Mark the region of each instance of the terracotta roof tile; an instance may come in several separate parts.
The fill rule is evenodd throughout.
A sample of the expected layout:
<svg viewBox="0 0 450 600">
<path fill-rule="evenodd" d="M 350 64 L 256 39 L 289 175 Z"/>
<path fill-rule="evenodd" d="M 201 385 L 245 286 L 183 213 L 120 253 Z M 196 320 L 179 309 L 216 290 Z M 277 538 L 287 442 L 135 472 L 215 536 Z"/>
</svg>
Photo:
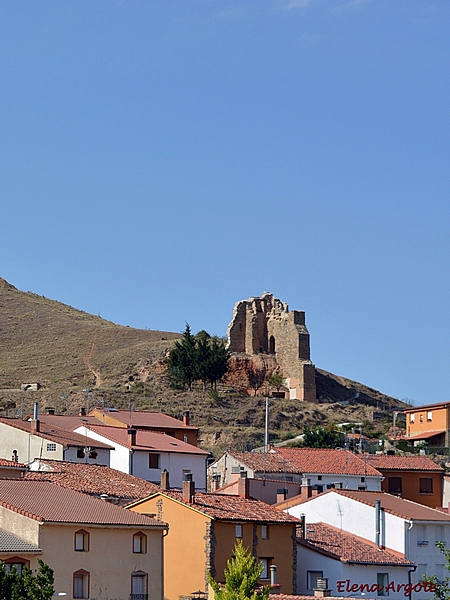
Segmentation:
<svg viewBox="0 0 450 600">
<path fill-rule="evenodd" d="M 22 463 L 19 463 L 15 461 L 0 458 L 0 467 L 7 468 L 9 467 L 17 469 L 24 469 L 28 468 Z"/>
<path fill-rule="evenodd" d="M 86 439 L 84 435 L 73 432 L 52 424 L 41 423 L 40 431 L 36 432 L 32 430 L 32 423 L 28 421 L 24 421 L 16 419 L 4 417 L 0 417 L 0 422 L 20 430 L 27 432 L 31 432 L 32 434 L 47 440 L 66 446 L 85 447 L 86 443 Z M 90 447 L 95 448 L 111 449 L 111 446 L 91 439 L 89 442 Z"/>
<path fill-rule="evenodd" d="M 90 416 L 96 416 L 101 422 L 101 413 L 105 412 L 108 417 L 122 423 L 127 426 L 130 425 L 134 427 L 152 428 L 153 427 L 158 428 L 193 430 L 197 430 L 198 428 L 190 425 L 186 425 L 180 420 L 163 413 L 142 410 L 136 411 L 123 410 L 115 409 L 111 411 L 98 407 L 89 413 Z"/>
<path fill-rule="evenodd" d="M 403 436 L 402 440 L 403 439 L 408 440 L 418 440 L 427 439 L 440 435 L 444 434 L 446 431 L 445 429 L 441 429 L 439 430 L 427 431 L 420 433 L 408 436 Z"/>
<path fill-rule="evenodd" d="M 195 502 L 191 504 L 183 502 L 183 497 L 181 492 L 169 491 L 164 494 L 217 520 L 236 521 L 246 521 L 270 523 L 290 523 L 292 524 L 300 522 L 297 518 L 282 512 L 259 500 L 247 499 L 235 495 L 231 495 L 211 493 L 195 493 Z"/>
<path fill-rule="evenodd" d="M 79 463 L 40 459 L 39 464 L 39 471 L 31 470 L 25 476 L 26 480 L 50 481 L 58 485 L 83 493 L 98 496 L 105 494 L 113 498 L 119 498 L 131 501 L 143 498 L 159 490 L 158 486 L 144 480 L 102 465 Z"/>
<path fill-rule="evenodd" d="M 306 539 L 300 538 L 300 528 L 297 529 L 297 540 L 299 544 L 320 552 L 345 563 L 367 565 L 404 566 L 412 566 L 414 563 L 408 560 L 401 554 L 397 552 L 377 547 L 375 544 L 344 531 L 338 529 L 324 523 L 307 523 L 306 530 Z"/>
<path fill-rule="evenodd" d="M 368 455 L 368 461 L 374 468 L 382 470 L 404 470 L 433 471 L 444 472 L 444 469 L 429 458 L 425 456 L 413 456 L 381 455 Z"/>
<path fill-rule="evenodd" d="M 240 462 L 257 472 L 280 473 L 298 473 L 299 469 L 286 458 L 277 453 L 271 452 L 266 453 L 254 452 L 241 452 L 229 451 L 228 454 Z"/>
<path fill-rule="evenodd" d="M 107 439 L 126 447 L 136 450 L 140 450 L 188 454 L 194 454 L 208 456 L 210 453 L 200 448 L 184 442 L 162 432 L 136 429 L 136 445 L 131 446 L 129 443 L 128 433 L 126 428 L 103 425 L 98 426 L 88 425 L 87 428 L 91 431 L 101 435 Z"/>
<path fill-rule="evenodd" d="M 324 493 L 337 493 L 363 503 L 374 507 L 376 499 L 381 501 L 381 508 L 387 512 L 408 520 L 440 521 L 445 522 L 450 522 L 450 514 L 444 514 L 438 510 L 386 493 L 380 492 L 355 491 L 349 490 L 331 490 Z"/>
<path fill-rule="evenodd" d="M 18 537 L 10 533 L 0 529 L 0 553 L 43 553 L 37 546 L 22 540 Z"/>
<path fill-rule="evenodd" d="M 276 451 L 282 456 L 296 466 L 299 471 L 303 473 L 318 473 L 338 475 L 376 476 L 380 478 L 381 474 L 362 457 L 360 457 L 347 450 L 341 449 L 290 448 L 277 448 Z"/>
<path fill-rule="evenodd" d="M 166 527 L 166 525 L 160 521 L 130 511 L 105 501 L 88 496 L 46 481 L 3 479 L 0 483 L 0 505 L 8 509 L 38 521 L 47 522 L 91 524 L 125 526 L 139 526 Z"/>
</svg>

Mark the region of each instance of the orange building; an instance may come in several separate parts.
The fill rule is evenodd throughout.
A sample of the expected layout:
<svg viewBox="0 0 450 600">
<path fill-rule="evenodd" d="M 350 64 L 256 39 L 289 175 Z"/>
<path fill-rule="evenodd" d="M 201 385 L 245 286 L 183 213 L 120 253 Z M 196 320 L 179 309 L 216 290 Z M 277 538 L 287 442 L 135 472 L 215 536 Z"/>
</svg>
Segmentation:
<svg viewBox="0 0 450 600">
<path fill-rule="evenodd" d="M 425 442 L 431 446 L 440 446 L 449 447 L 450 443 L 450 402 L 438 403 L 405 409 L 406 421 L 406 440 L 412 442 L 416 445 L 421 442 Z"/>
<path fill-rule="evenodd" d="M 367 455 L 367 459 L 370 465 L 382 473 L 384 477 L 382 484 L 382 491 L 387 492 L 432 508 L 441 508 L 443 500 L 443 483 L 444 469 L 429 458 L 425 456 Z"/>
<path fill-rule="evenodd" d="M 184 481 L 182 492 L 162 491 L 132 504 L 128 508 L 133 511 L 163 518 L 170 526 L 164 545 L 165 574 L 164 579 L 165 599 L 177 600 L 182 596 L 189 596 L 195 591 L 203 591 L 212 597 L 207 576 L 210 572 L 218 582 L 224 582 L 224 569 L 231 556 L 237 539 L 242 539 L 243 543 L 264 566 L 260 584 L 270 584 L 274 564 L 276 568 L 276 583 L 280 585 L 283 593 L 295 593 L 296 581 L 296 541 L 295 530 L 299 520 L 262 502 L 245 497 L 196 492 L 193 481 Z"/>
</svg>

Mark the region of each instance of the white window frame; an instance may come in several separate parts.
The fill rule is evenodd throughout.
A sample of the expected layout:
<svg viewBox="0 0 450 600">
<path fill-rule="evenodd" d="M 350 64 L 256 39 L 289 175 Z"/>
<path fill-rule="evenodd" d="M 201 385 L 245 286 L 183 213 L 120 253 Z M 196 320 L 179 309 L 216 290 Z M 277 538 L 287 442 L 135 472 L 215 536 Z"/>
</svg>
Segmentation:
<svg viewBox="0 0 450 600">
<path fill-rule="evenodd" d="M 47 443 L 46 448 L 47 451 L 50 452 L 55 452 L 57 450 L 57 446 L 56 443 Z"/>
<path fill-rule="evenodd" d="M 235 529 L 235 537 L 238 539 L 242 539 L 243 537 L 243 525 L 241 524 L 236 524 Z"/>
<path fill-rule="evenodd" d="M 319 579 L 323 578 L 323 571 L 313 570 L 307 570 L 307 589 L 309 590 L 313 590 L 317 589 L 317 579 Z"/>
<path fill-rule="evenodd" d="M 262 525 L 261 528 L 261 539 L 263 539 L 265 540 L 269 539 L 269 529 L 268 525 Z"/>
</svg>

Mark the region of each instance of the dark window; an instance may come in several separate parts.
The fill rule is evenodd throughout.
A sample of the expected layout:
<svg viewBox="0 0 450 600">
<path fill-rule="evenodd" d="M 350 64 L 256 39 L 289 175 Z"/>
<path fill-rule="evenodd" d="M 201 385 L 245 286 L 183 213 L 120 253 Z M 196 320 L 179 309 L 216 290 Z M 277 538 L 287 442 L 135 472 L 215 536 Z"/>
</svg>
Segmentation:
<svg viewBox="0 0 450 600">
<path fill-rule="evenodd" d="M 388 492 L 392 494 L 401 494 L 402 492 L 402 478 L 400 477 L 388 477 Z"/>
<path fill-rule="evenodd" d="M 149 454 L 149 468 L 154 469 L 160 468 L 159 467 L 159 461 L 160 455 L 158 454 Z"/>
<path fill-rule="evenodd" d="M 390 591 L 385 589 L 389 584 L 389 574 L 387 573 L 377 573 L 377 577 L 378 591 L 377 595 L 380 596 L 388 596 Z"/>
<path fill-rule="evenodd" d="M 431 478 L 419 478 L 419 492 L 422 494 L 433 494 L 433 479 Z"/>
<path fill-rule="evenodd" d="M 83 459 L 85 457 L 85 453 L 84 449 L 78 448 L 77 451 L 77 458 Z"/>
</svg>

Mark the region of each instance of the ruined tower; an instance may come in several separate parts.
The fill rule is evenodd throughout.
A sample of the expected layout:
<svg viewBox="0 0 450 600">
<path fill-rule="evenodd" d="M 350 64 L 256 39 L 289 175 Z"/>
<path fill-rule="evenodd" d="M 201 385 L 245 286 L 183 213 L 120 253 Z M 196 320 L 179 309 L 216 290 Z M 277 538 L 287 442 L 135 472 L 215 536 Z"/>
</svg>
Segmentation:
<svg viewBox="0 0 450 600">
<path fill-rule="evenodd" d="M 252 356 L 259 354 L 269 354 L 274 356 L 288 387 L 290 391 L 290 398 L 313 402 L 317 402 L 315 382 L 315 367 L 310 358 L 309 334 L 305 322 L 305 311 L 289 311 L 288 305 L 275 298 L 272 294 L 265 292 L 260 296 L 237 302 L 234 308 L 233 317 L 228 329 L 229 351 L 237 353 L 242 353 Z"/>
</svg>

